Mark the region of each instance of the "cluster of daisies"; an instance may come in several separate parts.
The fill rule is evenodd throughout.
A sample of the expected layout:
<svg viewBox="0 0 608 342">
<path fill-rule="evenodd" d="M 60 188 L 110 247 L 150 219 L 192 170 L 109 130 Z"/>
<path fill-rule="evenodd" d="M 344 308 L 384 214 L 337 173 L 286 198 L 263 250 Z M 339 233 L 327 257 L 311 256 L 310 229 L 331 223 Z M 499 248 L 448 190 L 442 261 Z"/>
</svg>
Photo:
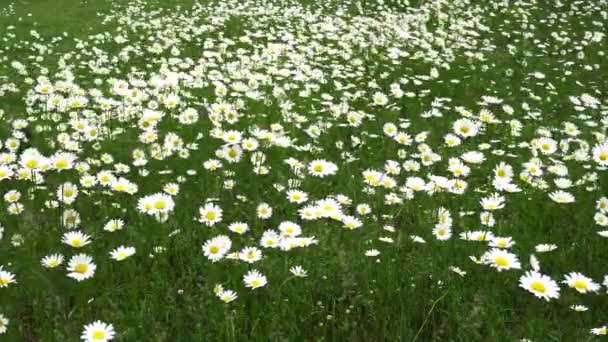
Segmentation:
<svg viewBox="0 0 608 342">
<path fill-rule="evenodd" d="M 277 18 L 275 5 L 260 0 L 230 1 L 209 5 L 195 4 L 185 16 L 183 11 L 146 13 L 136 0 L 127 10 L 109 13 L 104 20 L 126 28 L 102 34 L 93 34 L 76 46 L 77 53 L 57 53 L 59 71 L 50 73 L 42 57 L 5 63 L 11 78 L 0 78 L 0 96 L 15 92 L 23 98 L 26 108 L 3 119 L 10 134 L 0 140 L 0 178 L 4 208 L 11 219 L 33 222 L 32 215 L 57 220 L 56 249 L 36 256 L 42 267 L 79 282 L 93 282 L 103 257 L 120 263 L 139 253 L 156 253 L 166 246 L 142 251 L 136 241 L 115 243 L 101 254 L 93 252 L 92 245 L 108 236 L 123 238 L 129 216 L 163 225 L 197 230 L 196 253 L 210 265 L 245 265 L 247 270 L 235 276 L 243 286 L 216 284 L 212 296 L 229 305 L 245 295 L 255 295 L 274 282 L 275 273 L 264 268 L 264 259 L 278 255 L 287 259 L 293 249 L 324 248 L 326 234 L 349 234 L 352 239 L 372 236 L 363 255 L 379 261 L 383 250 L 397 243 L 397 232 L 406 231 L 408 243 L 439 246 L 453 243 L 484 246 L 479 256 L 456 257 L 449 269 L 464 278 L 471 275 L 462 268 L 477 267 L 483 272 L 517 272 L 519 280 L 512 288 L 545 301 L 557 300 L 563 290 L 578 295 L 606 295 L 608 275 L 586 272 L 582 262 L 579 270 L 546 270 L 536 255 L 557 250 L 557 245 L 536 240 L 533 252 L 522 250 L 518 229 L 510 229 L 513 210 L 524 195 L 541 195 L 540 203 L 560 212 L 581 206 L 587 196 L 599 197 L 590 220 L 602 228 L 593 236 L 608 239 L 608 203 L 602 181 L 608 166 L 608 104 L 594 83 L 581 84 L 575 95 L 562 89 L 571 79 L 552 78 L 522 62 L 521 69 L 530 85 L 521 89 L 504 83 L 504 93 L 476 94 L 470 99 L 446 97 L 432 89 L 465 87 L 466 80 L 442 75 L 454 67 L 467 73 L 489 71 L 486 52 L 496 52 L 497 42 L 479 37 L 493 30 L 483 21 L 487 12 L 510 15 L 514 22 L 528 28 L 529 11 L 512 11 L 507 2 L 486 6 L 470 0 L 427 0 L 414 11 L 395 12 L 381 3 L 355 21 L 342 20 L 347 8 L 319 3 L 323 11 L 309 12 L 297 3 L 285 2 L 282 21 Z M 530 32 L 502 32 L 516 37 L 504 53 L 514 57 L 542 55 L 563 56 L 568 76 L 594 72 L 600 66 L 586 61 L 585 51 L 600 47 L 604 34 L 590 27 L 577 47 L 563 46 L 539 37 L 534 48 L 519 42 L 535 36 Z M 118 336 L 112 324 L 96 321 L 84 326 L 82 340 L 107 342 Z M 417 204 L 433 202 L 419 227 L 402 227 L 396 218 L 420 210 Z M 0 290 L 19 286 L 12 262 L 0 265 Z M 223 34 L 223 21 L 237 16 L 249 30 L 231 38 Z M 0 238 L 10 234 L 10 249 L 27 243 L 22 231 L 0 227 Z M 598 9 L 576 2 L 570 12 L 599 15 Z M 37 54 L 51 54 L 54 49 L 39 49 L 44 37 L 32 30 Z M 309 272 L 299 264 L 288 269 L 293 278 L 306 278 Z M 556 20 L 550 38 L 558 41 L 567 28 Z M 566 114 L 558 117 L 542 103 L 558 102 Z M 195 211 L 188 209 L 184 194 L 196 195 Z M 10 321 L 0 312 L 0 335 L 6 332 Z M 200 45 L 194 58 L 183 50 L 190 44 Z M 93 226 L 92 216 L 104 215 L 102 225 Z M 253 204 L 249 210 L 232 211 L 242 203 Z M 606 335 L 606 326 L 592 329 L 593 334 Z M 585 312 L 589 307 L 576 303 L 571 310 Z M 103 212 L 106 204 L 124 216 Z M 279 26 L 280 38 L 265 28 Z M 525 94 L 522 98 L 511 96 L 515 89 Z M 457 56 L 467 60 L 466 66 L 458 65 Z M 510 78 L 516 71 L 507 69 L 503 75 Z M 145 56 L 145 68 L 135 62 Z"/>
</svg>

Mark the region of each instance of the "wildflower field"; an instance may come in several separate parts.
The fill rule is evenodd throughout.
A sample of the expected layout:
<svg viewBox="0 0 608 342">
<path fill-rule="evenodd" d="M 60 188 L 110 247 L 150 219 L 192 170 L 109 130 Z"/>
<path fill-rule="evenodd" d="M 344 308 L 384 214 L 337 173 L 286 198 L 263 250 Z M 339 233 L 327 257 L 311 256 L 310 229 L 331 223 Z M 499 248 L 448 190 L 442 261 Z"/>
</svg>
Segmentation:
<svg viewBox="0 0 608 342">
<path fill-rule="evenodd" d="M 131 0 L 2 0 L 0 12 L 0 341 L 606 341 L 608 318 L 608 124 L 608 0 L 367 0 Z"/>
</svg>

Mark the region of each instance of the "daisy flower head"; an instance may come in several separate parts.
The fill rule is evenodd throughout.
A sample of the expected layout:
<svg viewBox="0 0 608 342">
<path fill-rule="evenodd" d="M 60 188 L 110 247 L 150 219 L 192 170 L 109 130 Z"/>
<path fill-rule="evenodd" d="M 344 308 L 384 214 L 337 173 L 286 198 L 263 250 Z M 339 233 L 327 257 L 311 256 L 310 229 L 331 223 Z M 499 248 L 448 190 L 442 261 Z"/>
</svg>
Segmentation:
<svg viewBox="0 0 608 342">
<path fill-rule="evenodd" d="M 591 334 L 599 336 L 603 336 L 608 335 L 608 328 L 605 326 L 601 326 L 603 327 L 595 328 L 591 329 Z"/>
<path fill-rule="evenodd" d="M 45 168 L 48 162 L 47 158 L 42 155 L 37 149 L 33 148 L 28 149 L 24 150 L 20 157 L 19 164 L 24 168 L 30 170 L 39 170 Z"/>
<path fill-rule="evenodd" d="M 123 229 L 125 224 L 123 220 L 119 219 L 112 219 L 105 224 L 103 229 L 106 231 L 111 232 L 113 232 L 118 231 Z"/>
<path fill-rule="evenodd" d="M 220 235 L 208 240 L 203 244 L 202 249 L 204 254 L 207 258 L 213 262 L 216 262 L 224 258 L 229 251 L 231 247 L 232 243 L 229 237 L 225 235 Z"/>
<path fill-rule="evenodd" d="M 2 314 L 0 314 L 0 335 L 5 334 L 8 329 L 9 320 Z"/>
<path fill-rule="evenodd" d="M 378 171 L 369 169 L 368 170 L 364 170 L 362 173 L 363 179 L 366 184 L 373 186 L 379 186 L 384 175 L 384 174 Z"/>
<path fill-rule="evenodd" d="M 95 322 L 85 325 L 84 330 L 82 334 L 81 339 L 86 342 L 106 342 L 110 341 L 114 338 L 115 334 L 114 327 L 110 324 L 105 323 L 100 321 L 95 321 Z"/>
<path fill-rule="evenodd" d="M 68 205 L 73 203 L 78 195 L 78 190 L 77 186 L 71 183 L 68 182 L 63 184 L 57 189 L 57 191 L 56 195 L 58 200 Z"/>
<path fill-rule="evenodd" d="M 228 228 L 231 231 L 238 234 L 243 234 L 249 231 L 249 227 L 247 223 L 240 222 L 236 222 L 229 225 Z"/>
<path fill-rule="evenodd" d="M 450 239 L 452 235 L 452 231 L 449 226 L 438 224 L 433 229 L 432 234 L 434 235 L 436 239 L 441 241 L 445 241 Z"/>
<path fill-rule="evenodd" d="M 0 288 L 5 288 L 7 287 L 11 284 L 16 283 L 15 276 L 13 273 L 3 270 L 3 266 L 0 266 Z"/>
<path fill-rule="evenodd" d="M 210 227 L 218 223 L 222 220 L 222 215 L 223 211 L 220 207 L 212 203 L 206 203 L 204 206 L 199 208 L 199 217 L 198 221 Z"/>
<path fill-rule="evenodd" d="M 594 161 L 598 164 L 603 167 L 608 167 L 608 140 L 601 144 L 595 145 L 592 150 L 591 154 Z"/>
<path fill-rule="evenodd" d="M 225 145 L 218 154 L 220 156 L 230 163 L 236 163 L 240 161 L 243 155 L 243 151 L 239 145 Z"/>
<path fill-rule="evenodd" d="M 356 212 L 360 215 L 367 215 L 371 213 L 372 211 L 370 205 L 364 203 L 362 204 L 358 204 L 356 207 Z"/>
<path fill-rule="evenodd" d="M 62 217 L 62 222 L 64 226 L 68 229 L 72 229 L 77 227 L 81 222 L 79 213 L 73 209 L 68 209 L 63 212 Z"/>
<path fill-rule="evenodd" d="M 256 211 L 258 218 L 263 219 L 267 219 L 271 217 L 273 212 L 272 208 L 269 204 L 265 203 L 261 203 L 257 206 Z"/>
<path fill-rule="evenodd" d="M 571 194 L 568 192 L 562 190 L 558 190 L 549 194 L 550 199 L 557 203 L 566 204 L 575 202 L 575 197 Z"/>
<path fill-rule="evenodd" d="M 598 292 L 601 286 L 593 281 L 593 280 L 580 273 L 576 272 L 571 272 L 565 276 L 563 283 L 567 284 L 569 287 L 574 289 L 580 293 L 585 294 L 591 292 Z"/>
<path fill-rule="evenodd" d="M 238 144 L 242 141 L 242 136 L 241 132 L 234 130 L 228 130 L 230 131 L 225 131 L 222 137 L 225 143 L 230 144 Z"/>
<path fill-rule="evenodd" d="M 374 257 L 380 255 L 380 251 L 376 249 L 368 249 L 364 254 L 369 257 Z"/>
<path fill-rule="evenodd" d="M 222 162 L 216 159 L 211 159 L 209 160 L 208 160 L 203 163 L 203 167 L 207 170 L 214 171 L 221 168 L 222 166 Z"/>
<path fill-rule="evenodd" d="M 307 277 L 308 273 L 308 272 L 299 265 L 298 265 L 291 267 L 289 270 L 292 275 L 296 277 Z"/>
<path fill-rule="evenodd" d="M 21 197 L 21 193 L 19 191 L 15 190 L 9 190 L 4 196 L 4 200 L 10 203 L 14 203 L 18 201 Z"/>
<path fill-rule="evenodd" d="M 544 138 L 540 138 L 537 142 L 537 147 L 540 151 L 542 154 L 549 155 L 554 153 L 557 149 L 557 142 L 551 138 L 543 137 Z"/>
<path fill-rule="evenodd" d="M 485 157 L 483 153 L 479 151 L 470 151 L 466 152 L 461 155 L 461 159 L 467 163 L 472 164 L 480 164 L 484 162 L 485 161 Z"/>
<path fill-rule="evenodd" d="M 395 136 L 398 132 L 398 130 L 397 126 L 393 123 L 388 122 L 383 125 L 383 130 L 384 134 L 390 137 L 391 137 Z"/>
<path fill-rule="evenodd" d="M 339 202 L 331 198 L 327 198 L 317 202 L 317 208 L 320 212 L 319 211 L 320 216 L 326 218 L 330 218 L 341 219 L 342 215 L 342 207 Z"/>
<path fill-rule="evenodd" d="M 490 242 L 490 247 L 494 247 L 506 249 L 511 247 L 515 244 L 515 240 L 514 242 L 511 237 L 494 237 Z"/>
<path fill-rule="evenodd" d="M 63 263 L 64 259 L 64 256 L 60 254 L 50 254 L 52 255 L 45 256 L 41 261 L 42 266 L 46 268 L 55 268 Z"/>
<path fill-rule="evenodd" d="M 427 189 L 427 183 L 422 178 L 418 177 L 408 177 L 405 184 L 406 187 L 414 191 L 422 191 L 426 189 Z"/>
<path fill-rule="evenodd" d="M 451 134 L 446 134 L 444 137 L 444 143 L 449 147 L 453 147 L 457 146 L 461 144 L 461 139 L 457 136 L 453 134 L 449 133 Z"/>
<path fill-rule="evenodd" d="M 389 101 L 387 96 L 384 93 L 380 92 L 375 92 L 372 97 L 372 101 L 373 105 L 378 106 L 385 106 L 388 102 Z"/>
<path fill-rule="evenodd" d="M 571 309 L 577 312 L 583 312 L 588 311 L 588 307 L 583 305 L 574 305 L 570 306 Z"/>
<path fill-rule="evenodd" d="M 281 241 L 281 237 L 280 236 L 276 231 L 272 230 L 266 230 L 262 235 L 262 236 L 260 240 L 260 245 L 265 248 L 275 248 L 279 247 Z"/>
<path fill-rule="evenodd" d="M 533 294 L 537 297 L 543 299 L 547 301 L 559 298 L 560 293 L 560 289 L 557 283 L 548 276 L 541 274 L 536 271 L 528 271 L 520 278 L 519 283 L 520 286 Z"/>
<path fill-rule="evenodd" d="M 309 163 L 308 167 L 308 171 L 311 175 L 322 178 L 329 175 L 334 175 L 338 170 L 337 165 L 331 162 L 324 160 L 314 160 Z"/>
<path fill-rule="evenodd" d="M 173 210 L 175 205 L 172 197 L 164 193 L 159 193 L 147 196 L 146 196 L 139 199 L 138 203 L 138 207 L 139 211 L 151 216 L 164 217 Z"/>
<path fill-rule="evenodd" d="M 254 263 L 262 259 L 263 255 L 261 250 L 255 247 L 244 247 L 239 253 L 239 259 L 245 262 L 250 263 Z"/>
<path fill-rule="evenodd" d="M 454 134 L 455 134 L 463 138 L 468 138 L 477 135 L 479 128 L 478 124 L 471 120 L 463 118 L 454 122 L 453 126 Z"/>
<path fill-rule="evenodd" d="M 500 162 L 499 165 L 496 166 L 494 170 L 494 177 L 498 179 L 507 180 L 508 180 L 512 179 L 514 174 L 513 169 L 510 165 L 504 162 Z"/>
<path fill-rule="evenodd" d="M 229 290 L 221 289 L 223 290 L 218 291 L 216 295 L 219 299 L 225 303 L 229 303 L 237 299 L 238 297 L 235 291 Z"/>
<path fill-rule="evenodd" d="M 363 224 L 361 220 L 353 216 L 348 215 L 344 215 L 341 219 L 342 224 L 343 222 L 343 227 L 349 230 L 354 230 L 358 228 L 362 227 Z"/>
<path fill-rule="evenodd" d="M 520 269 L 521 265 L 516 255 L 501 249 L 493 248 L 482 256 L 484 263 L 496 268 L 499 272 L 504 270 L 515 269 Z"/>
<path fill-rule="evenodd" d="M 460 234 L 460 239 L 468 241 L 479 241 L 481 242 L 486 241 L 490 241 L 494 238 L 494 234 L 490 231 L 467 231 Z"/>
<path fill-rule="evenodd" d="M 171 196 L 161 193 L 153 195 L 151 202 L 153 206 L 153 211 L 152 209 L 153 214 L 164 214 L 168 213 L 172 211 L 174 207 L 174 202 Z"/>
<path fill-rule="evenodd" d="M 321 217 L 322 211 L 321 209 L 316 206 L 310 205 L 302 207 L 298 211 L 299 215 L 302 220 L 315 220 Z"/>
<path fill-rule="evenodd" d="M 81 281 L 91 278 L 95 274 L 96 266 L 93 262 L 93 258 L 85 254 L 79 254 L 74 256 L 69 260 L 67 270 L 69 270 L 68 277 L 72 278 L 80 282 Z"/>
<path fill-rule="evenodd" d="M 163 187 L 163 191 L 169 195 L 172 196 L 174 196 L 178 194 L 180 189 L 179 184 L 175 183 L 168 183 Z"/>
<path fill-rule="evenodd" d="M 118 261 L 122 261 L 135 254 L 137 250 L 133 247 L 131 247 L 120 246 L 110 252 L 110 255 L 113 260 Z"/>
<path fill-rule="evenodd" d="M 267 278 L 263 274 L 256 270 L 250 270 L 249 272 L 244 275 L 243 280 L 245 284 L 245 286 L 252 289 L 256 289 L 262 287 L 264 287 L 267 283 Z"/>
<path fill-rule="evenodd" d="M 306 202 L 308 199 L 308 195 L 306 192 L 298 190 L 290 190 L 286 192 L 287 198 L 287 200 L 292 203 L 300 204 Z"/>
<path fill-rule="evenodd" d="M 535 251 L 539 253 L 544 253 L 553 251 L 557 249 L 558 247 L 557 245 L 553 244 L 539 244 L 535 246 Z"/>
<path fill-rule="evenodd" d="M 600 197 L 596 202 L 596 209 L 603 213 L 608 213 L 608 197 Z"/>
<path fill-rule="evenodd" d="M 62 242 L 71 246 L 75 248 L 79 248 L 83 247 L 87 245 L 91 242 L 90 240 L 90 236 L 79 231 L 69 231 L 71 232 L 66 232 L 63 237 Z"/>
<path fill-rule="evenodd" d="M 300 225 L 290 221 L 284 221 L 279 224 L 278 229 L 283 237 L 295 237 L 300 235 L 302 231 Z"/>
<path fill-rule="evenodd" d="M 493 194 L 487 197 L 482 198 L 480 202 L 480 204 L 484 210 L 492 211 L 495 210 L 499 209 L 504 208 L 504 205 L 505 197 L 500 195 L 496 193 Z"/>
</svg>

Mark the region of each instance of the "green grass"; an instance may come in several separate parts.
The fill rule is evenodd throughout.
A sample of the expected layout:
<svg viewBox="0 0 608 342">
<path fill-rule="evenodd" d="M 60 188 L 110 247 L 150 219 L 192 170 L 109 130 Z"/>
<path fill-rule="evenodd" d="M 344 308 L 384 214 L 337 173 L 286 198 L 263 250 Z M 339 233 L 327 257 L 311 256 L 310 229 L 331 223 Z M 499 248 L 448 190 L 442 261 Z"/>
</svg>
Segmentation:
<svg viewBox="0 0 608 342">
<path fill-rule="evenodd" d="M 575 123 L 581 132 L 577 138 L 593 147 L 607 127 L 605 41 L 585 44 L 583 58 L 576 56 L 586 31 L 601 31 L 607 23 L 594 5 L 565 1 L 569 13 L 555 2 L 506 4 L 454 1 L 386 2 L 386 7 L 375 2 L 249 1 L 247 10 L 226 12 L 223 7 L 234 8 L 238 1 L 196 2 L 187 0 L 127 1 L 31 0 L 0 4 L 0 85 L 13 83 L 18 90 L 0 96 L 0 138 L 4 143 L 13 133 L 12 121 L 27 118 L 30 123 L 16 156 L 33 146 L 48 157 L 60 149 L 58 133 L 73 132 L 66 112 L 55 122 L 48 114 L 55 112 L 38 103 L 27 104 L 38 77 L 46 73 L 52 83 L 65 78 L 61 73 L 69 68 L 75 84 L 86 90 L 95 88 L 112 99 L 110 79 L 149 78 L 166 69 L 190 73 L 196 64 L 204 65 L 202 87 L 183 85 L 175 91 L 183 100 L 179 111 L 160 107 L 167 114 L 157 128 L 160 139 L 172 132 L 188 143 L 198 143 L 186 159 L 175 155 L 140 166 L 133 165 L 132 150 L 151 148 L 137 139 L 141 131 L 137 119 L 104 121 L 105 132 L 98 141 L 79 143 L 78 159 L 90 163 L 92 174 L 115 167 L 99 161 L 105 152 L 132 168 L 123 176 L 139 186 L 136 194 L 117 193 L 98 186 L 88 190 L 81 188 L 78 170 L 45 171 L 45 181 L 39 188 L 26 180 L 0 180 L 0 194 L 18 189 L 25 211 L 19 215 L 8 215 L 9 202 L 0 202 L 4 238 L 0 242 L 0 266 L 16 275 L 17 282 L 0 289 L 0 313 L 10 320 L 7 333 L 0 338 L 9 341 L 78 341 L 85 325 L 97 320 L 113 324 L 118 341 L 509 341 L 527 338 L 533 341 L 595 341 L 589 330 L 607 324 L 605 285 L 598 293 L 582 295 L 560 283 L 568 272 L 580 272 L 601 283 L 606 273 L 607 249 L 594 218 L 597 200 L 608 193 L 608 175 L 594 160 L 580 162 L 569 158 L 578 143 L 571 141 L 571 150 L 542 156 L 548 189 L 539 189 L 517 177 L 533 156 L 529 147 L 518 144 L 541 137 L 543 128 L 557 141 L 569 139 L 562 130 L 564 121 Z M 208 172 L 202 166 L 224 143 L 210 135 L 213 125 L 207 116 L 208 105 L 219 101 L 208 73 L 212 69 L 221 70 L 225 85 L 231 68 L 244 65 L 270 79 L 259 83 L 262 100 L 243 98 L 239 123 L 220 125 L 253 137 L 252 127 L 267 129 L 278 122 L 296 145 L 312 144 L 319 152 L 261 144 L 270 174 L 255 175 L 249 151 L 239 163 L 223 162 L 223 171 Z M 438 175 L 455 178 L 447 169 L 449 159 L 489 143 L 484 164 L 472 165 L 466 193 L 420 193 L 398 205 L 385 204 L 385 195 L 399 190 L 378 187 L 373 194 L 366 191 L 361 172 L 367 169 L 383 170 L 386 160 L 416 159 L 417 143 L 402 147 L 382 133 L 384 123 L 409 122 L 408 134 L 429 133 L 426 142 L 443 160 L 394 177 L 400 187 L 411 176 Z M 308 192 L 311 201 L 342 194 L 353 200 L 344 210 L 353 215 L 355 204 L 368 203 L 373 214 L 362 217 L 363 227 L 350 232 L 333 219 L 301 221 L 296 203 L 289 203 L 275 185 L 286 186 L 297 177 L 284 160 L 291 157 L 306 163 L 319 158 L 338 164 L 338 174 L 318 179 L 304 172 L 299 189 Z M 315 236 L 319 244 L 289 251 L 262 248 L 265 258 L 251 265 L 234 259 L 211 263 L 200 250 L 204 242 L 218 234 L 230 235 L 234 252 L 245 246 L 258 246 L 263 231 L 276 228 L 283 220 L 300 223 L 304 236 Z M 448 41 L 453 50 L 427 49 L 412 38 L 400 39 L 391 24 L 395 16 L 412 17 L 419 6 L 435 16 L 440 7 L 449 19 L 442 24 L 437 17 L 410 27 L 412 36 L 421 38 L 423 29 L 436 38 L 441 25 L 452 39 L 459 25 L 477 20 L 488 28 L 472 27 L 480 35 L 467 46 Z M 298 59 L 289 54 L 255 68 L 239 57 L 260 55 L 268 43 L 280 41 L 288 32 L 299 38 L 290 50 L 300 52 L 310 67 L 324 71 L 326 82 L 298 80 L 293 73 L 286 79 L 269 72 L 268 65 L 291 70 Z M 474 264 L 468 256 L 480 256 L 489 249 L 486 243 L 462 241 L 459 233 L 484 229 L 517 241 L 510 251 L 519 257 L 523 269 L 498 272 L 488 266 Z M 481 226 L 479 199 L 492 193 L 493 168 L 502 160 L 513 166 L 520 193 L 506 194 L 506 208 L 496 211 L 496 226 Z M 446 147 L 442 140 L 460 116 L 458 106 L 475 113 L 489 107 L 500 121 L 455 148 Z M 542 272 L 561 284 L 561 298 L 545 302 L 517 286 L 532 252 L 539 258 Z M 179 179 L 185 179 L 166 223 L 137 211 L 138 198 L 162 191 L 162 185 Z M 82 252 L 93 257 L 97 267 L 94 278 L 78 282 L 66 276 L 65 265 L 53 270 L 40 266 L 41 257 L 60 252 L 67 258 Z M 574 204 L 557 204 L 547 197 L 556 188 L 546 166 L 559 162 L 567 166 L 570 180 L 585 180 L 568 190 L 577 197 Z M 92 243 L 78 250 L 60 242 L 65 230 L 60 216 L 68 206 L 80 212 L 80 230 L 94 237 Z M 370 114 L 360 127 L 349 127 L 344 116 L 332 118 L 322 94 L 332 95 L 332 104 L 348 103 L 350 109 Z M 224 221 L 212 228 L 195 221 L 200 206 L 213 197 L 224 211 Z M 80 185 L 77 202 L 49 209 L 45 204 L 65 181 Z M 440 206 L 451 211 L 454 237 L 442 243 L 431 234 Z M 418 96 L 391 97 L 391 107 L 371 106 L 371 97 L 377 90 L 389 94 L 391 84 L 407 77 L 402 89 Z M 243 287 L 242 275 L 255 268 L 267 275 L 270 284 L 254 291 Z M 593 95 L 603 103 L 599 108 L 576 112 L 569 96 Z M 189 106 L 202 114 L 196 125 L 182 125 L 172 115 Z M 111 260 L 108 253 L 119 245 L 134 246 L 138 253 L 121 263 Z M 310 37 L 322 18 L 341 28 L 336 36 Z M 239 298 L 227 305 L 213 295 L 215 284 L 237 291 Z M 483 95 L 497 96 L 515 109 L 511 116 L 498 106 L 478 104 Z M 103 231 L 104 223 L 115 218 L 124 219 L 127 228 L 114 234 Z M 240 237 L 226 229 L 231 222 L 247 222 L 252 231 Z M 269 221 L 256 217 L 256 206 L 265 201 L 275 209 Z M 421 117 L 440 98 L 450 99 L 437 107 L 443 118 Z M 546 254 L 533 252 L 538 243 L 555 243 L 559 249 Z M 392 46 L 410 54 L 393 63 L 386 55 Z M 317 139 L 305 132 L 312 124 L 329 125 Z M 254 8 L 273 3 L 277 13 L 252 15 Z M 306 278 L 293 277 L 288 269 L 299 264 L 309 271 Z M 523 124 L 521 136 L 512 135 L 509 121 L 516 118 Z M 297 122 L 283 111 L 287 101 L 294 112 L 309 121 Z M 109 73 L 95 73 L 87 62 L 99 60 Z M 27 75 L 19 75 L 9 63 L 16 60 L 26 65 Z M 550 33 L 562 31 L 572 42 L 559 44 Z M 159 54 L 146 50 L 156 42 L 170 45 Z M 110 60 L 130 45 L 129 60 Z M 260 31 L 252 43 L 239 41 L 241 35 Z M 299 95 L 304 85 L 318 86 L 307 98 Z M 433 50 L 441 50 L 444 65 L 431 59 Z M 219 61 L 203 54 L 203 50 L 222 52 Z M 310 14 L 307 19 L 289 12 L 288 6 Z M 577 303 L 590 308 L 580 314 L 569 308 Z M 468 273 L 463 278 L 449 269 L 455 265 Z M 286 89 L 284 97 L 272 94 L 277 85 Z M 381 251 L 377 258 L 364 255 L 371 248 Z M 427 244 L 414 243 L 410 236 L 422 236 Z M 223 188 L 226 178 L 235 182 L 234 189 Z M 112 40 L 121 34 L 128 38 L 127 44 Z M 223 38 L 232 40 L 225 48 L 217 48 Z M 330 50 L 312 53 L 313 44 Z M 182 68 L 170 60 L 189 61 Z M 436 67 L 440 76 L 426 78 Z M 353 86 L 342 90 L 334 81 Z M 535 111 L 542 113 L 538 120 L 529 116 Z M 14 245 L 15 236 L 24 240 L 18 247 Z M 235 95 L 221 100 L 236 103 Z M 467 54 L 483 52 L 482 59 Z M 543 79 L 530 75 L 542 71 Z M 75 109 L 75 117 L 87 114 Z M 363 144 L 351 144 L 354 136 Z M 382 229 L 393 225 L 395 233 Z M 353 60 L 361 59 L 360 71 Z M 550 22 L 551 14 L 562 19 Z"/>
</svg>

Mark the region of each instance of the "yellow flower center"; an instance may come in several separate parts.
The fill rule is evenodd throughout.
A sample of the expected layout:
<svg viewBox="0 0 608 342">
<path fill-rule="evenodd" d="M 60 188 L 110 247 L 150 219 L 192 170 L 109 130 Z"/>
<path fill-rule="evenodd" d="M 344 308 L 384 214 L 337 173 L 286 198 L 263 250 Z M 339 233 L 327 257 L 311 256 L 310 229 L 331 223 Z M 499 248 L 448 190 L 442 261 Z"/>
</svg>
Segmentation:
<svg viewBox="0 0 608 342">
<path fill-rule="evenodd" d="M 105 332 L 103 331 L 97 330 L 99 331 L 94 331 L 92 334 L 93 339 L 98 340 L 106 339 L 105 338 Z"/>
<path fill-rule="evenodd" d="M 31 168 L 32 169 L 37 167 L 38 166 L 38 162 L 35 160 L 30 160 L 25 163 L 25 164 L 27 168 Z"/>
<path fill-rule="evenodd" d="M 542 293 L 544 293 L 546 292 L 546 288 L 544 284 L 543 283 L 539 281 L 536 281 L 531 283 L 531 287 L 534 291 Z"/>
<path fill-rule="evenodd" d="M 205 218 L 208 220 L 214 220 L 216 218 L 216 214 L 213 212 L 210 211 L 205 214 Z"/>
<path fill-rule="evenodd" d="M 496 257 L 494 261 L 497 266 L 501 266 L 504 267 L 509 265 L 509 262 L 507 258 L 500 256 L 498 257 Z"/>
<path fill-rule="evenodd" d="M 586 290 L 588 287 L 586 282 L 582 280 L 575 280 L 573 283 L 573 287 L 580 290 Z"/>
<path fill-rule="evenodd" d="M 74 272 L 82 274 L 86 273 L 88 269 L 88 265 L 83 263 L 79 264 L 77 264 L 74 268 Z"/>
<path fill-rule="evenodd" d="M 219 247 L 214 245 L 215 246 L 211 246 L 210 248 L 210 252 L 213 254 L 217 254 L 218 253 L 220 249 Z"/>
<path fill-rule="evenodd" d="M 63 160 L 59 160 L 58 162 L 57 160 L 56 167 L 58 169 L 63 169 L 67 167 L 68 165 L 67 161 Z"/>
</svg>

